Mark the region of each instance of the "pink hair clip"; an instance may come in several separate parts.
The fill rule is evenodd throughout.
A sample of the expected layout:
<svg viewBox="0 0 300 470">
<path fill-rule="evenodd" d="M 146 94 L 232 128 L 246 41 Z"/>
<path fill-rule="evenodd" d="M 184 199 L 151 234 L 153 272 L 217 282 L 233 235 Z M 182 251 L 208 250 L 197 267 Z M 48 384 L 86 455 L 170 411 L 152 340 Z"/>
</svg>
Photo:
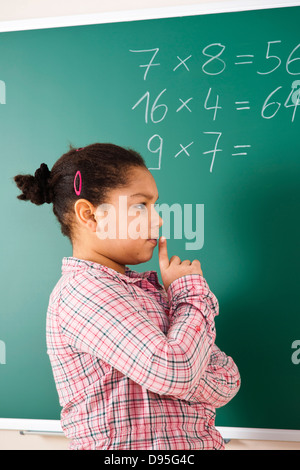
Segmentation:
<svg viewBox="0 0 300 470">
<path fill-rule="evenodd" d="M 81 172 L 78 170 L 76 173 L 74 180 L 74 189 L 77 196 L 79 196 L 81 192 L 82 184 L 82 179 Z M 79 188 L 77 191 L 76 184 L 76 180 L 78 175 L 79 177 Z"/>
<path fill-rule="evenodd" d="M 83 147 L 81 148 L 76 149 L 76 151 L 79 151 L 83 149 Z"/>
</svg>

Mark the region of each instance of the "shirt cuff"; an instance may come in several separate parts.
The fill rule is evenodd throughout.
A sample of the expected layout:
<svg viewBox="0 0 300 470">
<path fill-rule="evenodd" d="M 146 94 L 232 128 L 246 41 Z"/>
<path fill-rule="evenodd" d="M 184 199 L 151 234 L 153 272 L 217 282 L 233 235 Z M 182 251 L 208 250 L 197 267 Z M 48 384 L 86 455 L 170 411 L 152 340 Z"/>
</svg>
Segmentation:
<svg viewBox="0 0 300 470">
<path fill-rule="evenodd" d="M 198 274 L 189 274 L 181 277 L 173 281 L 169 286 L 167 290 L 167 293 L 169 300 L 174 299 L 178 295 L 183 293 L 183 292 L 187 293 L 191 290 L 199 292 L 199 294 L 203 293 L 206 294 L 209 289 L 208 285 L 205 279 L 202 275 Z"/>
<path fill-rule="evenodd" d="M 219 306 L 218 301 L 216 297 L 209 288 L 208 283 L 202 275 L 198 274 L 188 274 L 177 279 L 172 282 L 169 286 L 167 290 L 169 305 L 179 303 L 185 298 L 189 296 L 194 297 L 194 296 L 202 298 L 208 305 L 214 317 L 219 314 Z"/>
</svg>

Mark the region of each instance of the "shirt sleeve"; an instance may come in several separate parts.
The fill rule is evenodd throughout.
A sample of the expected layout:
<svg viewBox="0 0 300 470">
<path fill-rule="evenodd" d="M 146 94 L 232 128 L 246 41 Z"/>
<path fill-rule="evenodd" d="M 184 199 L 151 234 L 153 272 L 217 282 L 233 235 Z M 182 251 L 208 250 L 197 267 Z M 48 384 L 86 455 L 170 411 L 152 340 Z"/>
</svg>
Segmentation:
<svg viewBox="0 0 300 470">
<path fill-rule="evenodd" d="M 201 378 L 207 369 L 215 336 L 214 317 L 217 313 L 217 301 L 209 290 L 206 281 L 201 275 L 195 274 L 187 275 L 176 280 L 170 285 L 167 291 L 170 301 L 170 327 L 166 336 L 149 318 L 146 311 L 132 295 L 124 284 L 112 279 L 100 279 L 86 273 L 72 277 L 61 293 L 59 308 L 59 321 L 65 338 L 68 344 L 79 351 L 95 355 L 140 385 L 155 393 L 163 395 L 171 395 L 178 398 L 188 400 L 198 393 Z"/>
<path fill-rule="evenodd" d="M 206 370 L 200 380 L 199 385 L 196 389 L 194 395 L 189 400 L 203 403 L 203 402 L 207 403 L 217 408 L 224 406 L 239 392 L 241 380 L 238 368 L 231 357 L 222 352 L 214 343 L 212 350 L 210 360 Z"/>
<path fill-rule="evenodd" d="M 205 402 L 217 408 L 225 405 L 236 395 L 240 387 L 240 376 L 239 371 L 232 358 L 223 352 L 214 344 L 215 334 L 215 326 L 213 318 L 219 314 L 219 305 L 216 296 L 211 292 L 205 279 L 200 274 L 198 278 L 193 277 L 190 284 L 189 276 L 181 278 L 181 286 L 177 283 L 172 283 L 167 291 L 173 315 L 172 322 L 181 315 L 186 307 L 186 303 L 192 302 L 194 306 L 198 305 L 200 311 L 202 303 L 206 303 L 206 308 L 201 310 L 209 313 L 203 333 L 207 335 L 207 339 L 206 344 L 210 346 L 207 351 L 202 353 L 202 371 L 199 375 L 200 379 L 198 384 L 195 385 L 189 396 L 189 401 L 194 402 Z M 195 323 L 193 326 L 200 334 L 201 329 L 200 324 Z"/>
</svg>

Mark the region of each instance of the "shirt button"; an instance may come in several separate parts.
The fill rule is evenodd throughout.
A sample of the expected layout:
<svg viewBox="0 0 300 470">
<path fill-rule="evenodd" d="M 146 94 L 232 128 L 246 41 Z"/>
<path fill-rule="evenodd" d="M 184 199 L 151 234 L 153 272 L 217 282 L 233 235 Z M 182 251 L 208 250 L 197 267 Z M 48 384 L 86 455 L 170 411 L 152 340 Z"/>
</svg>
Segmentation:
<svg viewBox="0 0 300 470">
<path fill-rule="evenodd" d="M 201 330 L 201 326 L 199 325 L 196 326 L 196 331 L 200 331 Z"/>
</svg>

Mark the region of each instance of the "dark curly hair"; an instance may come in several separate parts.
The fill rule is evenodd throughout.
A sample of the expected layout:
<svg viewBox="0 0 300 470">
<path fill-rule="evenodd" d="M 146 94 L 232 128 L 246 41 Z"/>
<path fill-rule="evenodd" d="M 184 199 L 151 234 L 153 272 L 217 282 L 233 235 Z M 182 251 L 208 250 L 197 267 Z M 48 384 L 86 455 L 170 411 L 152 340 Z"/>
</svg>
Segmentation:
<svg viewBox="0 0 300 470">
<path fill-rule="evenodd" d="M 78 198 L 86 199 L 95 206 L 107 202 L 108 193 L 113 189 L 128 186 L 130 179 L 130 170 L 134 167 L 141 167 L 147 169 L 146 163 L 140 154 L 131 149 L 127 149 L 110 143 L 95 143 L 82 148 L 76 148 L 71 145 L 69 151 L 61 156 L 55 163 L 50 171 L 46 163 L 42 163 L 33 176 L 28 174 L 20 174 L 13 177 L 16 184 L 23 193 L 16 197 L 21 200 L 28 200 L 37 205 L 53 203 L 53 211 L 60 224 L 62 234 L 70 239 L 71 243 L 74 238 L 74 204 Z M 81 174 L 81 190 L 79 196 L 79 183 L 74 179 L 79 170 Z"/>
</svg>

